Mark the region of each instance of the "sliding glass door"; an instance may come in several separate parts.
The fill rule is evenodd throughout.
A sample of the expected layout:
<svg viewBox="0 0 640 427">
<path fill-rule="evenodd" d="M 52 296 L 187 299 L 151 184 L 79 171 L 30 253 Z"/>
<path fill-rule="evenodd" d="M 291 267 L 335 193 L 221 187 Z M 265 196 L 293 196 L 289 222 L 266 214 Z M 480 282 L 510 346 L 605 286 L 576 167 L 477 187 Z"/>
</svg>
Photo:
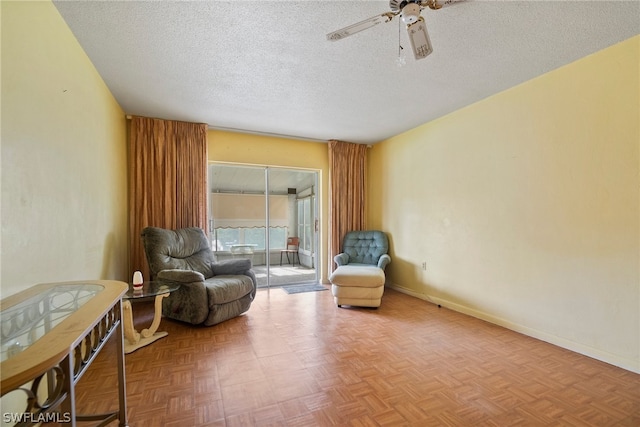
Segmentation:
<svg viewBox="0 0 640 427">
<path fill-rule="evenodd" d="M 266 221 L 264 188 L 265 180 L 263 168 L 257 168 L 247 167 L 242 170 L 234 167 L 209 165 L 209 204 L 210 208 L 209 235 L 214 254 L 219 261 L 237 257 L 250 258 L 254 263 L 259 262 L 256 258 L 265 248 L 265 227 Z"/>
<path fill-rule="evenodd" d="M 259 287 L 265 287 L 314 282 L 318 280 L 316 256 L 317 250 L 317 172 L 313 171 L 266 167 L 243 166 L 213 163 L 209 167 L 209 200 L 210 210 L 209 233 L 212 249 L 217 260 L 236 258 L 248 258 L 252 260 Z"/>
</svg>

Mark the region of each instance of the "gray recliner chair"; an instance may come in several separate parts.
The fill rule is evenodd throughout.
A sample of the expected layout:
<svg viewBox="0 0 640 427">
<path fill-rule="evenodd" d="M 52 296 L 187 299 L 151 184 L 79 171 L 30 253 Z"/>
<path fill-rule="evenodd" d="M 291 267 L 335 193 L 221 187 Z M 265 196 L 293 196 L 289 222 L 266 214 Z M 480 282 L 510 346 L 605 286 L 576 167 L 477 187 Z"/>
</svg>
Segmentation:
<svg viewBox="0 0 640 427">
<path fill-rule="evenodd" d="M 332 284 L 331 288 L 334 300 L 339 307 L 346 305 L 376 308 L 380 306 L 386 278 L 384 271 L 386 266 L 390 263 L 391 259 L 388 253 L 388 240 L 385 232 L 375 230 L 353 231 L 347 233 L 343 240 L 342 252 L 333 258 L 338 267 L 331 275 L 329 279 Z"/>
<path fill-rule="evenodd" d="M 165 280 L 181 283 L 180 288 L 163 299 L 163 314 L 167 317 L 196 325 L 201 324 L 211 326 L 240 315 L 248 310 L 256 294 L 257 288 L 256 278 L 249 259 L 234 259 L 220 262 L 216 262 L 207 237 L 202 229 L 193 227 L 171 230 L 154 227 L 146 227 L 141 234 L 143 245 L 153 280 Z"/>
</svg>

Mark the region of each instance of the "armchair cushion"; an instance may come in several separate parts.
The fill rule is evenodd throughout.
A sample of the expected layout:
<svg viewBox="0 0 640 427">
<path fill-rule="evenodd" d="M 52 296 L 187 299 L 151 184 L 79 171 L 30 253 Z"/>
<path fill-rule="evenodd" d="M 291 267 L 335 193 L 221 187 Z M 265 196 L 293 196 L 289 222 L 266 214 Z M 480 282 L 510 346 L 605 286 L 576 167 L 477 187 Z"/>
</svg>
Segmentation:
<svg viewBox="0 0 640 427">
<path fill-rule="evenodd" d="M 165 229 L 154 227 L 147 227 L 142 231 L 143 243 L 150 269 L 153 277 L 161 270 L 172 269 L 190 270 L 199 272 L 206 278 L 213 276 L 212 265 L 215 260 L 207 238 L 202 229 L 195 227 L 191 227 L 174 230 Z"/>
<path fill-rule="evenodd" d="M 219 276 L 215 276 L 205 281 L 205 285 L 208 297 L 210 309 L 211 308 L 216 305 L 228 303 L 234 301 L 252 293 L 253 289 L 253 284 L 250 277 L 242 275 L 237 275 L 227 276 L 221 275 Z"/>
</svg>

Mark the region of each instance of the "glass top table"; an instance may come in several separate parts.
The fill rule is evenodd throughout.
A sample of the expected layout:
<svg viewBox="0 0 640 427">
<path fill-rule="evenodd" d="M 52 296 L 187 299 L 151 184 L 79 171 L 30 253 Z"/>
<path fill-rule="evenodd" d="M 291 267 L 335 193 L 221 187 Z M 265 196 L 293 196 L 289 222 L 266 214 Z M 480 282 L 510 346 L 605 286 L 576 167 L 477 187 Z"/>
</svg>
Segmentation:
<svg viewBox="0 0 640 427">
<path fill-rule="evenodd" d="M 118 419 L 121 426 L 127 425 L 125 374 L 121 300 L 127 289 L 127 283 L 111 280 L 90 280 L 40 284 L 32 286 L 0 300 L 0 347 L 1 351 L 0 374 L 0 395 L 5 396 L 11 394 L 9 400 L 17 404 L 24 399 L 24 414 L 30 415 L 23 425 L 31 425 L 30 420 L 53 420 L 47 415 L 63 414 L 71 425 L 76 425 L 76 421 L 102 421 L 101 426 Z M 83 415 L 76 412 L 75 397 L 75 386 L 104 346 L 114 335 L 117 348 L 117 366 L 113 367 L 118 377 L 118 410 L 102 414 Z"/>
<path fill-rule="evenodd" d="M 181 286 L 177 283 L 156 281 L 143 282 L 142 289 L 138 290 L 133 288 L 133 284 L 129 284 L 129 289 L 123 297 L 123 299 L 127 299 L 131 300 L 134 299 L 154 297 L 160 295 L 170 293 L 176 290 Z"/>
<path fill-rule="evenodd" d="M 0 316 L 1 344 L 0 360 L 4 361 L 21 353 L 82 307 L 88 301 L 98 294 L 105 288 L 101 284 L 58 284 L 30 297 L 7 309 L 3 309 Z"/>
<path fill-rule="evenodd" d="M 157 340 L 168 335 L 167 332 L 157 332 L 162 316 L 162 299 L 168 297 L 172 292 L 177 291 L 180 287 L 180 283 L 159 281 L 144 282 L 141 289 L 135 289 L 130 282 L 128 291 L 123 296 L 123 306 L 124 335 L 125 339 L 124 352 L 128 354 Z M 152 323 L 149 327 L 139 332 L 135 329 L 133 322 L 133 315 L 131 302 L 137 300 L 146 299 L 149 298 L 155 298 L 155 306 L 154 317 Z"/>
</svg>

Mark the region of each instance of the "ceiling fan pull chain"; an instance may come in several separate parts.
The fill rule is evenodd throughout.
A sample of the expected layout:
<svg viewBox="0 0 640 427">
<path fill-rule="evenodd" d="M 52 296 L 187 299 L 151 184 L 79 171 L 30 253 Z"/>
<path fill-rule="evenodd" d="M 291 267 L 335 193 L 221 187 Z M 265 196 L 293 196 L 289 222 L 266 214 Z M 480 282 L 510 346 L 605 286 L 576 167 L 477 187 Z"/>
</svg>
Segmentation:
<svg viewBox="0 0 640 427">
<path fill-rule="evenodd" d="M 396 61 L 398 67 L 403 67 L 406 63 L 406 59 L 402 56 L 402 52 L 403 48 L 401 44 L 401 20 L 398 20 L 398 57 Z"/>
</svg>

